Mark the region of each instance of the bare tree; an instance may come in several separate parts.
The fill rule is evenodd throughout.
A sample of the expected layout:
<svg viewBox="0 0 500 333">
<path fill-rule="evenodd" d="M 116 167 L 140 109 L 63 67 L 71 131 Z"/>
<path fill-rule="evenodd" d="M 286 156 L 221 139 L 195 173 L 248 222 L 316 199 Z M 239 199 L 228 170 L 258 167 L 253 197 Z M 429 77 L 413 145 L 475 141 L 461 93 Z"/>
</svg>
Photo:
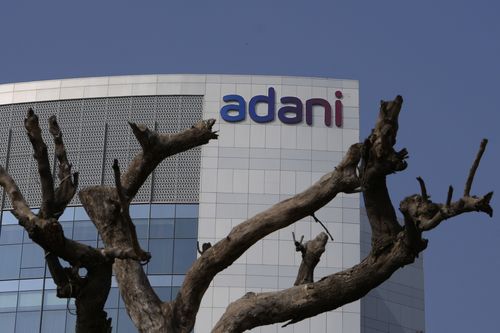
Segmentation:
<svg viewBox="0 0 500 333">
<path fill-rule="evenodd" d="M 78 175 L 71 173 L 71 165 L 67 158 L 60 128 L 54 116 L 49 119 L 49 129 L 54 139 L 59 167 L 59 187 L 54 186 L 46 145 L 42 138 L 37 116 L 30 110 L 25 121 L 25 126 L 34 151 L 42 188 L 42 206 L 37 214 L 32 213 L 14 181 L 6 171 L 0 167 L 0 183 L 5 189 L 13 204 L 13 212 L 32 240 L 44 249 L 48 266 L 56 284 L 58 298 L 75 298 L 77 313 L 76 332 L 109 332 L 112 324 L 103 308 L 111 286 L 111 277 L 114 270 L 128 314 L 140 332 L 190 332 L 193 328 L 202 297 L 216 275 L 229 266 L 254 244 L 267 235 L 314 213 L 340 193 L 362 192 L 372 232 L 372 251 L 358 265 L 314 282 L 313 271 L 324 251 L 327 235 L 321 232 L 316 238 L 305 243 L 294 238 L 297 251 L 302 253 L 303 260 L 294 286 L 277 292 L 249 293 L 230 304 L 211 332 L 241 332 L 258 326 L 281 322 L 292 324 L 359 299 L 386 280 L 398 269 L 411 263 L 427 245 L 427 240 L 422 237 L 423 232 L 431 230 L 447 219 L 466 212 L 478 211 L 493 215 L 489 203 L 493 192 L 478 197 L 470 195 L 472 182 L 487 142 L 483 140 L 466 182 L 463 194 L 457 201 L 452 201 L 453 191 L 451 185 L 445 203 L 435 203 L 430 200 L 423 180 L 418 178 L 422 193 L 409 196 L 402 201 L 399 208 L 404 217 L 404 225 L 399 224 L 386 184 L 386 176 L 406 169 L 407 150 L 394 150 L 398 128 L 398 118 L 403 99 L 399 95 L 393 101 L 381 103 L 379 115 L 374 130 L 363 143 L 353 144 L 337 167 L 303 192 L 277 204 L 234 227 L 229 234 L 214 245 L 204 244 L 199 256 L 187 273 L 183 284 L 175 300 L 165 303 L 156 295 L 141 265 L 152 257 L 140 248 L 134 225 L 129 214 L 130 204 L 139 189 L 160 162 L 170 156 L 207 143 L 218 136 L 212 129 L 215 120 L 202 121 L 177 134 L 159 134 L 143 126 L 129 123 L 142 149 L 122 174 L 117 160 L 114 164 L 115 187 L 95 186 L 82 189 L 79 193 L 80 200 L 104 241 L 105 247 L 97 249 L 66 238 L 58 219 L 77 191 Z M 82 278 L 79 273 L 80 268 L 85 268 L 87 272 Z M 63 268 L 60 258 L 71 266 Z"/>
</svg>

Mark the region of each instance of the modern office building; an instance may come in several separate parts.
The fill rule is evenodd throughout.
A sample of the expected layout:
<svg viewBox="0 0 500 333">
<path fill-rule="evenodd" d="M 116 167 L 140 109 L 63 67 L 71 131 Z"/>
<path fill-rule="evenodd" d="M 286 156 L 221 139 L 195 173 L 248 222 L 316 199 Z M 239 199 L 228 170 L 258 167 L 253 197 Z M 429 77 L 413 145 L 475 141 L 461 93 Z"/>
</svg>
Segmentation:
<svg viewBox="0 0 500 333">
<path fill-rule="evenodd" d="M 74 171 L 80 171 L 80 188 L 90 185 L 114 183 L 111 166 L 116 157 L 123 168 L 140 149 L 126 121 L 142 123 L 161 132 L 178 132 L 202 119 L 215 118 L 220 137 L 206 145 L 167 159 L 153 173 L 136 197 L 131 211 L 142 246 L 153 254 L 153 260 L 145 267 L 152 284 L 164 301 L 174 297 L 190 264 L 196 257 L 196 242 L 214 242 L 226 236 L 232 227 L 266 208 L 303 190 L 335 167 L 351 144 L 359 141 L 358 81 L 315 78 L 242 75 L 143 75 L 54 80 L 0 85 L 0 162 L 14 178 L 33 209 L 40 205 L 40 189 L 37 171 L 23 123 L 28 108 L 33 107 L 44 129 L 49 115 L 57 114 Z M 74 306 L 55 297 L 55 287 L 45 266 L 41 249 L 32 243 L 9 211 L 10 203 L 2 192 L 1 202 L 0 271 L 0 326 L 3 332 L 72 332 L 74 328 Z M 203 299 L 195 328 L 196 333 L 208 332 L 222 314 L 229 303 L 249 292 L 279 290 L 293 285 L 301 258 L 293 245 L 292 232 L 308 241 L 324 229 L 312 219 L 306 218 L 267 237 L 253 246 L 231 266 L 216 277 Z M 396 332 L 415 333 L 424 330 L 423 274 L 421 259 L 413 265 L 405 268 L 362 300 L 285 328 L 275 325 L 254 329 L 253 332 L 340 332 L 353 333 Z M 369 250 L 369 229 L 360 208 L 359 194 L 342 194 L 316 213 L 336 240 L 329 242 L 316 271 L 316 278 L 354 266 Z M 76 196 L 60 220 L 67 236 L 96 247 L 102 245 L 93 226 Z M 113 332 L 136 332 L 128 318 L 114 281 L 106 310 L 113 318 Z M 51 154 L 54 146 L 46 130 L 44 136 Z"/>
</svg>

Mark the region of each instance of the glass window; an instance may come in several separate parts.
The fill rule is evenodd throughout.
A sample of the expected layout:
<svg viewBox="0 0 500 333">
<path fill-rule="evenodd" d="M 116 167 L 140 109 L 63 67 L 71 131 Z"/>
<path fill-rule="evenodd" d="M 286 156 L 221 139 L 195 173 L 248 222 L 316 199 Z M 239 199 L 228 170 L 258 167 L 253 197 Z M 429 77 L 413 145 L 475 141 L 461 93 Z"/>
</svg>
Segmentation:
<svg viewBox="0 0 500 333">
<path fill-rule="evenodd" d="M 72 238 L 73 232 L 73 221 L 64 221 L 60 223 L 63 229 L 64 235 L 68 238 Z"/>
<path fill-rule="evenodd" d="M 41 333 L 65 333 L 66 315 L 66 310 L 60 310 L 58 311 L 44 311 L 42 319 L 42 328 Z"/>
<path fill-rule="evenodd" d="M 95 227 L 92 222 L 84 220 L 75 220 L 74 225 L 74 230 L 73 239 L 78 240 L 97 240 L 97 231 Z"/>
<path fill-rule="evenodd" d="M 66 333 L 75 333 L 76 323 L 76 310 L 71 310 L 71 312 L 68 311 L 66 317 Z"/>
<path fill-rule="evenodd" d="M 20 278 L 22 279 L 41 278 L 44 276 L 45 269 L 43 268 L 45 267 L 40 267 L 36 268 L 21 268 L 20 274 Z M 49 275 L 49 271 L 47 269 L 47 275 Z"/>
<path fill-rule="evenodd" d="M 177 296 L 178 293 L 180 289 L 180 287 L 172 287 L 172 300 L 174 300 Z"/>
<path fill-rule="evenodd" d="M 0 313 L 0 326 L 3 332 L 14 332 L 15 324 L 15 320 L 16 314 L 14 313 Z"/>
<path fill-rule="evenodd" d="M 168 219 L 152 218 L 150 221 L 150 238 L 173 238 L 174 230 L 174 219 Z"/>
<path fill-rule="evenodd" d="M 165 302 L 171 300 L 171 287 L 155 287 L 154 289 L 160 299 Z"/>
<path fill-rule="evenodd" d="M 0 292 L 6 292 L 13 291 L 17 292 L 18 291 L 19 281 L 15 280 L 7 280 L 5 281 L 0 281 Z"/>
<path fill-rule="evenodd" d="M 18 220 L 17 219 L 11 212 L 12 211 L 3 211 L 2 216 L 2 225 L 11 224 L 18 224 Z"/>
<path fill-rule="evenodd" d="M 132 219 L 139 218 L 149 218 L 149 209 L 150 209 L 149 205 L 131 205 L 130 208 L 130 216 Z"/>
<path fill-rule="evenodd" d="M 39 331 L 40 323 L 40 311 L 33 312 L 19 312 L 17 313 L 15 333 L 31 333 Z"/>
<path fill-rule="evenodd" d="M 147 238 L 148 232 L 148 219 L 146 218 L 139 219 L 134 217 L 133 222 L 136 228 L 137 237 L 140 238 Z"/>
<path fill-rule="evenodd" d="M 173 274 L 184 274 L 189 268 L 192 264 L 196 257 L 196 251 L 197 245 L 195 239 L 174 239 L 174 259 Z"/>
<path fill-rule="evenodd" d="M 63 221 L 72 221 L 74 220 L 74 216 L 75 208 L 73 207 L 67 207 L 63 213 L 59 218 L 58 221 L 62 222 Z"/>
<path fill-rule="evenodd" d="M 176 218 L 175 223 L 175 238 L 197 238 L 197 236 L 198 220 L 193 218 Z"/>
<path fill-rule="evenodd" d="M 138 331 L 137 330 L 133 324 L 125 309 L 122 309 L 118 310 L 118 323 L 117 332 L 124 333 L 135 333 Z"/>
<path fill-rule="evenodd" d="M 42 295 L 41 290 L 36 290 L 38 291 L 29 291 L 19 292 L 18 301 L 18 311 L 26 311 L 38 309 L 41 307 Z"/>
<path fill-rule="evenodd" d="M 107 317 L 112 319 L 111 324 L 112 328 L 111 333 L 118 333 L 117 329 L 118 317 L 118 309 L 109 309 L 105 308 L 105 310 L 107 313 Z M 74 331 L 74 327 L 72 332 L 73 333 Z"/>
<path fill-rule="evenodd" d="M 74 220 L 77 221 L 86 220 L 90 221 L 90 218 L 83 207 L 75 207 L 74 210 Z"/>
<path fill-rule="evenodd" d="M 105 308 L 118 308 L 119 290 L 118 288 L 111 288 L 105 305 Z"/>
<path fill-rule="evenodd" d="M 23 244 L 22 255 L 22 259 L 21 268 L 25 268 L 44 267 L 45 262 L 44 261 L 44 253 L 42 249 L 39 245 L 31 243 L 32 244 Z"/>
<path fill-rule="evenodd" d="M 148 274 L 171 274 L 172 270 L 173 240 L 169 239 L 163 239 L 159 240 L 155 239 L 150 239 L 149 250 L 152 254 L 152 258 L 148 265 Z"/>
<path fill-rule="evenodd" d="M 2 225 L 4 226 L 0 226 L 1 229 L 0 244 L 17 244 L 22 243 L 23 237 L 23 228 L 18 225 Z"/>
<path fill-rule="evenodd" d="M 152 204 L 151 207 L 151 218 L 174 218 L 175 214 L 175 205 L 171 204 Z"/>
<path fill-rule="evenodd" d="M 0 279 L 4 280 L 11 279 L 19 279 L 19 272 L 21 261 L 21 253 L 22 245 L 4 245 L 0 247 L 0 261 L 2 264 L 0 271 Z"/>
<path fill-rule="evenodd" d="M 4 293 L 0 293 L 0 312 L 9 312 L 16 311 L 17 301 L 17 292 L 2 292 Z"/>
<path fill-rule="evenodd" d="M 176 205 L 176 217 L 179 218 L 197 218 L 198 216 L 198 205 L 196 204 L 180 204 Z"/>
<path fill-rule="evenodd" d="M 44 303 L 44 309 L 47 310 L 62 309 L 66 309 L 68 300 L 64 298 L 58 298 L 57 295 L 56 290 L 46 290 L 44 296 L 43 305 Z"/>
</svg>

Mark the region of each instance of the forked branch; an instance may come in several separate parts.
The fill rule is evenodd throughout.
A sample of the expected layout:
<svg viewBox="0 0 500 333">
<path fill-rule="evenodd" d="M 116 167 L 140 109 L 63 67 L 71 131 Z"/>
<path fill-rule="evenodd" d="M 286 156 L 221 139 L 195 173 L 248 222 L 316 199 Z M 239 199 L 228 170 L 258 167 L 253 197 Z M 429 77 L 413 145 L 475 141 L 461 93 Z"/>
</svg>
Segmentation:
<svg viewBox="0 0 500 333">
<path fill-rule="evenodd" d="M 492 207 L 489 204 L 494 192 L 490 192 L 480 197 L 474 196 L 470 196 L 470 192 L 474 177 L 487 144 L 487 140 L 483 138 L 478 152 L 469 173 L 464 190 L 464 196 L 460 198 L 456 201 L 452 202 L 453 189 L 450 185 L 445 204 L 435 203 L 424 198 L 423 195 L 415 195 L 405 198 L 400 205 L 400 209 L 406 219 L 411 221 L 421 232 L 431 230 L 438 226 L 442 221 L 461 214 L 474 211 L 486 213 L 491 217 L 493 213 Z"/>
</svg>

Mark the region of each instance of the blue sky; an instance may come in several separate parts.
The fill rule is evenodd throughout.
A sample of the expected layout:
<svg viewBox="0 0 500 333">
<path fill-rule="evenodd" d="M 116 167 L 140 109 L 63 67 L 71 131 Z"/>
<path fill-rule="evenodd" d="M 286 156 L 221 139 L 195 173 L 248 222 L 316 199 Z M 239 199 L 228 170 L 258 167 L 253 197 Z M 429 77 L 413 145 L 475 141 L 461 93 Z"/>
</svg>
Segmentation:
<svg viewBox="0 0 500 333">
<path fill-rule="evenodd" d="M 241 73 L 315 76 L 356 79 L 360 81 L 360 92 L 362 137 L 366 136 L 374 123 L 380 99 L 389 99 L 398 94 L 404 95 L 405 102 L 400 124 L 399 146 L 408 148 L 410 153 L 409 168 L 404 173 L 391 177 L 390 186 L 395 203 L 419 190 L 415 176 L 423 176 L 433 199 L 444 201 L 448 185 L 452 183 L 459 195 L 482 137 L 491 139 L 473 186 L 473 192 L 479 194 L 500 189 L 498 173 L 500 136 L 498 130 L 500 107 L 499 97 L 500 61 L 500 2 L 491 0 L 352 1 L 188 1 L 71 1 L 51 0 L 41 1 L 5 0 L 0 3 L 0 83 L 83 76 L 158 73 Z M 497 217 L 490 219 L 484 215 L 470 214 L 448 221 L 428 235 L 430 242 L 425 254 L 427 332 L 497 332 L 500 325 L 498 301 L 500 297 L 500 224 Z M 500 214 L 498 199 L 494 197 L 493 208 Z"/>
</svg>

